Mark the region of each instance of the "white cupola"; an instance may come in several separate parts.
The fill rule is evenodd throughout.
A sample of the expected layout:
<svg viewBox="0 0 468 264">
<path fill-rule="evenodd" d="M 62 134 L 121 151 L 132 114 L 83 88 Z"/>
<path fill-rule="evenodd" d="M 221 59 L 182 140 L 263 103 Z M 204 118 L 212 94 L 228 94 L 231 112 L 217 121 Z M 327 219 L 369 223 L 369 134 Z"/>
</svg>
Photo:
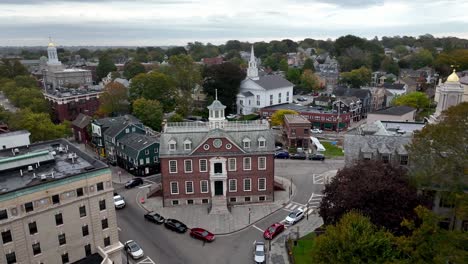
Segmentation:
<svg viewBox="0 0 468 264">
<path fill-rule="evenodd" d="M 209 120 L 210 128 L 213 129 L 220 128 L 224 128 L 224 124 L 228 121 L 225 118 L 225 110 L 226 106 L 224 105 L 218 100 L 217 95 L 217 89 L 216 92 L 215 99 L 212 103 L 212 104 L 207 107 L 209 111 Z"/>
<path fill-rule="evenodd" d="M 50 65 L 61 65 L 61 63 L 58 59 L 58 57 L 57 50 L 55 45 L 52 41 L 50 37 L 49 40 L 49 42 L 47 50 L 48 54 L 48 59 L 47 64 Z"/>
</svg>

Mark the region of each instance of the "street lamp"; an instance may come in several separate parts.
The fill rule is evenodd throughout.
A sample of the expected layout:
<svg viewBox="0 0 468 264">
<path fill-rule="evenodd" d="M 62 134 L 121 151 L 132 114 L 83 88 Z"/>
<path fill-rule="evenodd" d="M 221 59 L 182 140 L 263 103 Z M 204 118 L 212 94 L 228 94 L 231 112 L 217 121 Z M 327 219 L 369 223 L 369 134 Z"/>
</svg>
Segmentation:
<svg viewBox="0 0 468 264">
<path fill-rule="evenodd" d="M 334 104 L 338 103 L 338 112 L 337 119 L 337 123 L 336 130 L 338 134 L 339 132 L 339 128 L 340 116 L 340 112 L 341 102 L 339 99 L 332 104 Z"/>
<path fill-rule="evenodd" d="M 126 254 L 126 258 L 127 264 L 129 264 L 129 259 L 128 246 L 126 243 L 124 247 Z"/>
</svg>

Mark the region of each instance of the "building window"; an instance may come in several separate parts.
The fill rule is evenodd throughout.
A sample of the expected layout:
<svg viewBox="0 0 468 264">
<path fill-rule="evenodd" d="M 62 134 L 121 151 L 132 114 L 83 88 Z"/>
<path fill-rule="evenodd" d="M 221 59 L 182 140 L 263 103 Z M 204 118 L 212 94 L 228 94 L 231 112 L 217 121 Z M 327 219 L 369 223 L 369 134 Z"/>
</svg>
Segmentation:
<svg viewBox="0 0 468 264">
<path fill-rule="evenodd" d="M 251 143 L 249 139 L 244 139 L 243 142 L 243 148 L 250 148 L 250 143 Z"/>
<path fill-rule="evenodd" d="M 174 140 L 170 140 L 172 141 L 169 141 L 169 151 L 175 151 L 176 149 L 176 142 Z"/>
<path fill-rule="evenodd" d="M 6 209 L 2 209 L 4 210 L 0 210 L 0 220 L 3 220 L 8 218 L 8 214 Z"/>
<path fill-rule="evenodd" d="M 128 129 L 127 127 L 125 130 L 125 133 L 129 133 L 130 131 L 129 127 Z"/>
<path fill-rule="evenodd" d="M 158 162 L 158 158 L 159 157 L 155 156 L 154 155 L 153 160 L 156 164 Z"/>
<path fill-rule="evenodd" d="M 244 180 L 244 191 L 251 191 L 251 179 L 249 178 L 245 179 Z"/>
<path fill-rule="evenodd" d="M 388 154 L 382 154 L 381 158 L 384 164 L 385 163 L 389 163 L 390 157 Z"/>
<path fill-rule="evenodd" d="M 193 194 L 194 192 L 193 187 L 193 183 L 192 181 L 189 181 L 185 182 L 186 195 L 187 194 Z"/>
<path fill-rule="evenodd" d="M 178 183 L 179 182 L 172 182 L 170 183 L 171 187 L 171 194 L 179 194 Z"/>
<path fill-rule="evenodd" d="M 264 138 L 260 138 L 258 141 L 258 144 L 259 148 L 263 148 L 266 147 L 266 142 Z"/>
<path fill-rule="evenodd" d="M 149 164 L 150 163 L 150 159 L 151 158 L 147 157 L 146 157 L 145 161 L 146 159 L 146 164 Z"/>
<path fill-rule="evenodd" d="M 191 173 L 192 171 L 192 160 L 184 160 L 184 165 L 185 173 Z"/>
<path fill-rule="evenodd" d="M 66 238 L 65 234 L 59 234 L 58 237 L 59 245 L 63 245 L 66 244 Z"/>
<path fill-rule="evenodd" d="M 230 197 L 230 202 L 234 202 L 233 203 L 237 202 L 237 198 L 235 197 Z"/>
<path fill-rule="evenodd" d="M 169 163 L 169 173 L 177 173 L 177 160 L 170 160 Z"/>
<path fill-rule="evenodd" d="M 60 201 L 59 195 L 54 195 L 53 194 L 52 199 L 53 204 L 57 204 L 61 202 Z"/>
<path fill-rule="evenodd" d="M 144 159 L 140 159 L 140 165 L 144 165 Z"/>
<path fill-rule="evenodd" d="M 3 244 L 8 244 L 6 243 L 12 242 L 12 237 L 10 229 L 5 231 L 0 234 L 2 234 L 2 238 Z"/>
<path fill-rule="evenodd" d="M 199 161 L 199 171 L 202 172 L 207 172 L 207 161 L 206 159 L 202 159 L 200 160 Z"/>
<path fill-rule="evenodd" d="M 111 242 L 110 244 L 110 237 L 108 236 L 104 238 L 104 247 L 106 247 L 110 246 Z"/>
<path fill-rule="evenodd" d="M 36 222 L 32 222 L 28 224 L 29 230 L 30 235 L 34 235 L 34 234 L 38 233 L 37 225 Z"/>
<path fill-rule="evenodd" d="M 266 170 L 266 157 L 258 157 L 258 170 Z"/>
<path fill-rule="evenodd" d="M 83 188 L 78 188 L 77 190 L 76 188 L 77 197 L 80 197 L 84 195 Z"/>
<path fill-rule="evenodd" d="M 102 219 L 101 222 L 102 228 L 103 230 L 108 228 L 108 219 L 106 218 L 104 219 Z"/>
<path fill-rule="evenodd" d="M 216 163 L 214 163 L 214 173 L 217 174 L 223 173 L 223 168 L 222 163 L 218 162 Z"/>
<path fill-rule="evenodd" d="M 98 184 L 97 182 L 97 191 L 101 191 L 105 189 L 104 188 L 103 185 L 104 187 L 103 182 L 99 182 Z"/>
<path fill-rule="evenodd" d="M 88 244 L 84 246 L 85 252 L 86 257 L 90 256 L 92 254 L 91 250 L 91 246 L 92 245 Z"/>
<path fill-rule="evenodd" d="M 273 105 L 273 95 L 270 95 L 270 105 Z"/>
<path fill-rule="evenodd" d="M 63 224 L 63 218 L 61 213 L 59 213 L 55 215 L 55 217 L 56 225 L 58 226 Z"/>
<path fill-rule="evenodd" d="M 195 202 L 191 199 L 189 199 L 188 201 L 187 199 L 187 204 L 191 205 Z"/>
<path fill-rule="evenodd" d="M 408 156 L 406 155 L 400 155 L 400 165 L 408 165 Z"/>
<path fill-rule="evenodd" d="M 446 208 L 454 208 L 455 204 L 454 202 L 454 198 L 450 196 L 451 195 L 447 192 L 441 192 L 440 195 L 439 207 Z"/>
<path fill-rule="evenodd" d="M 29 202 L 24 204 L 25 210 L 26 212 L 30 212 L 34 210 L 34 207 L 32 202 Z"/>
<path fill-rule="evenodd" d="M 229 179 L 229 192 L 237 192 L 237 180 L 235 179 Z"/>
<path fill-rule="evenodd" d="M 145 151 L 145 155 L 149 155 L 149 149 L 146 149 Z"/>
<path fill-rule="evenodd" d="M 251 200 L 251 198 L 249 197 L 244 197 L 244 201 L 246 202 L 250 202 Z"/>
<path fill-rule="evenodd" d="M 172 200 L 172 205 L 179 205 L 179 201 L 177 200 Z"/>
<path fill-rule="evenodd" d="M 38 241 L 37 243 L 33 244 L 32 243 L 33 255 L 37 255 L 41 253 L 41 249 L 40 244 Z"/>
<path fill-rule="evenodd" d="M 83 237 L 85 237 L 89 235 L 89 232 L 88 225 L 84 225 L 83 227 L 82 225 L 82 233 Z"/>
<path fill-rule="evenodd" d="M 86 209 L 85 205 L 81 206 L 79 208 L 80 217 L 85 217 L 86 215 Z"/>
<path fill-rule="evenodd" d="M 258 199 L 260 201 L 265 201 L 266 199 L 266 197 L 264 196 L 259 196 Z"/>
<path fill-rule="evenodd" d="M 201 181 L 200 182 L 200 187 L 201 193 L 208 193 L 208 182 L 207 180 L 203 180 Z"/>
<path fill-rule="evenodd" d="M 258 181 L 258 190 L 261 191 L 265 191 L 266 189 L 266 178 L 259 178 Z"/>
<path fill-rule="evenodd" d="M 286 92 L 286 102 L 289 102 L 289 94 L 290 96 L 289 92 L 290 91 Z"/>
<path fill-rule="evenodd" d="M 202 199 L 202 204 L 207 204 L 208 203 L 208 199 Z"/>
<path fill-rule="evenodd" d="M 257 106 L 260 106 L 260 95 L 256 95 L 256 98 Z"/>
<path fill-rule="evenodd" d="M 154 153 L 158 153 L 158 146 L 155 146 L 154 151 Z"/>
<path fill-rule="evenodd" d="M 106 209 L 106 200 L 100 200 L 99 203 L 99 207 L 100 211 L 102 211 Z"/>
<path fill-rule="evenodd" d="M 16 258 L 15 252 L 10 252 L 12 253 L 6 253 L 5 257 L 6 255 L 6 258 L 7 264 L 12 264 L 17 263 Z"/>
<path fill-rule="evenodd" d="M 228 161 L 228 170 L 231 171 L 236 171 L 236 158 L 229 158 Z"/>
<path fill-rule="evenodd" d="M 243 160 L 243 169 L 246 170 L 251 170 L 251 158 L 249 157 L 244 157 Z"/>
<path fill-rule="evenodd" d="M 63 264 L 69 263 L 69 260 L 68 253 L 65 253 L 61 255 L 62 263 Z"/>
<path fill-rule="evenodd" d="M 278 104 L 282 103 L 281 102 L 281 93 L 279 93 L 278 96 Z"/>
<path fill-rule="evenodd" d="M 192 147 L 191 146 L 191 141 L 189 140 L 185 140 L 184 143 L 184 150 L 186 151 L 190 151 Z"/>
</svg>

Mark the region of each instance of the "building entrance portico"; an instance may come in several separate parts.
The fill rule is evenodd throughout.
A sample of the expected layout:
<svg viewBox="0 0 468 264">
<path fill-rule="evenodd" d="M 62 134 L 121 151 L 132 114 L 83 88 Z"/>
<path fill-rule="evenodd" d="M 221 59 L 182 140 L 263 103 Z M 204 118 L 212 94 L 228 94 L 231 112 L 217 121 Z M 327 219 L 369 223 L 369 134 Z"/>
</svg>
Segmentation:
<svg viewBox="0 0 468 264">
<path fill-rule="evenodd" d="M 223 181 L 215 181 L 214 185 L 215 185 L 214 191 L 214 195 L 216 196 L 223 195 Z"/>
</svg>

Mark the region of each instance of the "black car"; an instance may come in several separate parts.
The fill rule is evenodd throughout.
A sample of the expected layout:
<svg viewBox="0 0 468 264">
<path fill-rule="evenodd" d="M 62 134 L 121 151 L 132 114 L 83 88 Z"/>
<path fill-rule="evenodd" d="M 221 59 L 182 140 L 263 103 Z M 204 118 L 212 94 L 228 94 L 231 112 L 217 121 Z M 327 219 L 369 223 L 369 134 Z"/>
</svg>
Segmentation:
<svg viewBox="0 0 468 264">
<path fill-rule="evenodd" d="M 322 154 L 316 153 L 318 154 L 313 154 L 309 156 L 309 159 L 312 160 L 323 160 L 321 161 L 325 160 L 325 156 Z"/>
<path fill-rule="evenodd" d="M 307 154 L 303 152 L 298 152 L 300 153 L 297 153 L 290 155 L 290 159 L 299 159 L 303 160 L 307 159 Z"/>
<path fill-rule="evenodd" d="M 186 225 L 179 221 L 174 219 L 167 219 L 165 223 L 164 224 L 165 227 L 171 230 L 175 231 L 179 233 L 183 233 L 187 231 L 187 229 L 188 229 Z"/>
<path fill-rule="evenodd" d="M 155 212 L 152 211 L 144 215 L 144 218 L 149 221 L 157 224 L 161 224 L 164 223 L 165 219 L 164 217 L 159 214 Z"/>
<path fill-rule="evenodd" d="M 141 178 L 135 178 L 131 180 L 130 180 L 125 184 L 125 188 L 132 188 L 136 186 L 142 185 L 143 183 L 143 179 Z"/>
</svg>

